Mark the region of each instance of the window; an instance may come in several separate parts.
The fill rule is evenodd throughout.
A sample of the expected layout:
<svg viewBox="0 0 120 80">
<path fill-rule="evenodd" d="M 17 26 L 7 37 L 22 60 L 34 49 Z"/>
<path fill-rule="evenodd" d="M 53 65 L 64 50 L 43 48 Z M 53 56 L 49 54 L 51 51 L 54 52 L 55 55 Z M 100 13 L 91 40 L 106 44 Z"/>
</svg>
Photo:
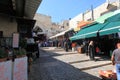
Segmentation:
<svg viewBox="0 0 120 80">
<path fill-rule="evenodd" d="M 3 37 L 3 31 L 0 31 L 0 37 Z"/>
<path fill-rule="evenodd" d="M 69 23 L 65 24 L 68 26 L 69 26 Z"/>
</svg>

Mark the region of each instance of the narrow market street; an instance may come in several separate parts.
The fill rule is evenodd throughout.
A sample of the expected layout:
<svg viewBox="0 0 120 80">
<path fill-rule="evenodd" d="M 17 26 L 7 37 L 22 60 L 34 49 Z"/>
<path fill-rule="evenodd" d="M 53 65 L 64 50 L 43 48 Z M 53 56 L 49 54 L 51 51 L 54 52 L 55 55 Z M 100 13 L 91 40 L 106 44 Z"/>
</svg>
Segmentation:
<svg viewBox="0 0 120 80">
<path fill-rule="evenodd" d="M 68 0 L 0 0 L 0 80 L 120 80 L 120 0 L 76 0 L 72 1 Z"/>
<path fill-rule="evenodd" d="M 82 54 L 75 52 L 70 52 L 72 51 L 66 52 L 61 48 L 49 47 L 45 47 L 47 48 L 42 48 L 40 51 L 40 58 L 33 61 L 32 68 L 31 67 L 31 72 L 29 74 L 29 80 L 100 80 L 100 78 L 98 72 L 100 70 L 108 70 L 113 69 L 113 66 L 111 64 L 110 58 L 102 56 L 96 56 L 96 61 L 90 61 L 88 57 L 88 56 L 84 55 L 86 54 Z"/>
</svg>

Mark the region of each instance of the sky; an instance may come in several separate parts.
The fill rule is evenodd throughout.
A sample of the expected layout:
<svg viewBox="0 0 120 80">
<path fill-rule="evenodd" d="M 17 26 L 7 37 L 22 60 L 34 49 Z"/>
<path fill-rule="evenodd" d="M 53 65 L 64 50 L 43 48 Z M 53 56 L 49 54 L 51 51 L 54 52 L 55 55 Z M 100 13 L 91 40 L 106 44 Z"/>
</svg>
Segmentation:
<svg viewBox="0 0 120 80">
<path fill-rule="evenodd" d="M 44 14 L 50 16 L 51 16 L 52 22 L 54 22 L 58 23 L 64 20 L 69 20 L 69 18 L 73 18 L 79 14 L 85 12 L 87 10 L 91 9 L 91 4 L 93 7 L 94 8 L 100 5 L 105 2 L 107 1 L 105 0 L 42 0 L 42 1 L 37 11 L 37 13 Z"/>
</svg>

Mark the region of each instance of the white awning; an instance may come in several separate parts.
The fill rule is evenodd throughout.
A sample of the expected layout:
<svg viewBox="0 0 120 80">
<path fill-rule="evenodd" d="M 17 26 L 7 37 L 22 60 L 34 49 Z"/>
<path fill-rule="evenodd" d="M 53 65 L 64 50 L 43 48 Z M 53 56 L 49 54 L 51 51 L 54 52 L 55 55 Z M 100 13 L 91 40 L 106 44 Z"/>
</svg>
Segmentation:
<svg viewBox="0 0 120 80">
<path fill-rule="evenodd" d="M 50 37 L 50 39 L 56 38 L 60 36 L 62 36 L 67 32 L 71 30 L 72 29 L 68 29 L 55 35 Z"/>
<path fill-rule="evenodd" d="M 37 32 L 37 35 L 43 34 L 47 34 L 44 32 Z"/>
</svg>

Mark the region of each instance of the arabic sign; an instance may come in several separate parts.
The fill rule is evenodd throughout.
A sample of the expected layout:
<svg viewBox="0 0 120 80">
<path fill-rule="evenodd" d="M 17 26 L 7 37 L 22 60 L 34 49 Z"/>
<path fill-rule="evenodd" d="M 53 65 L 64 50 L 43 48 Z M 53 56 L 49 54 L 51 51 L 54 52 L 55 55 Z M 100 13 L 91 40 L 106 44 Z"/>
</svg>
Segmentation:
<svg viewBox="0 0 120 80">
<path fill-rule="evenodd" d="M 19 34 L 17 33 L 13 33 L 13 48 L 18 48 L 19 46 Z"/>
</svg>

